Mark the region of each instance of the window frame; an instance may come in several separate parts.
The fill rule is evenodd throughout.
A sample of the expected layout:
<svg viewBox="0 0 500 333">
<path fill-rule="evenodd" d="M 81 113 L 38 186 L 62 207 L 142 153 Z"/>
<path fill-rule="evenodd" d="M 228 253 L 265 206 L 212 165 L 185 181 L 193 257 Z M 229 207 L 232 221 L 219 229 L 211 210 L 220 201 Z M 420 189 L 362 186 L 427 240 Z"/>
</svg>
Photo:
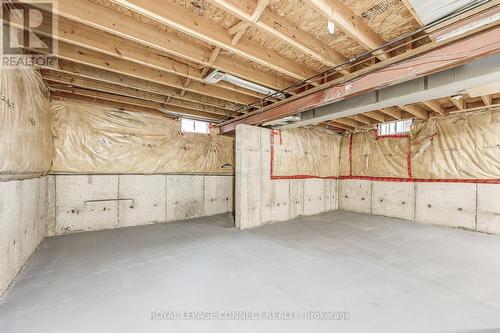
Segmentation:
<svg viewBox="0 0 500 333">
<path fill-rule="evenodd" d="M 180 129 L 183 134 L 195 134 L 206 135 L 210 135 L 210 131 L 211 123 L 207 121 L 200 120 L 188 118 L 181 117 Z M 191 130 L 185 129 L 184 122 L 188 121 L 193 123 L 193 129 Z M 196 128 L 197 128 L 196 124 L 204 124 L 204 128 L 206 125 L 206 129 L 203 130 L 203 132 L 197 131 Z"/>
<path fill-rule="evenodd" d="M 411 118 L 409 119 L 404 119 L 387 122 L 377 124 L 377 138 L 391 138 L 406 137 L 410 134 L 411 128 L 413 124 L 413 119 Z M 381 130 L 382 126 L 386 125 L 390 125 L 388 124 L 394 124 L 394 132 L 392 133 L 385 134 L 381 134 Z M 399 132 L 397 131 L 398 127 L 398 123 L 404 123 L 406 122 L 410 123 L 408 124 L 408 130 L 403 132 Z"/>
</svg>

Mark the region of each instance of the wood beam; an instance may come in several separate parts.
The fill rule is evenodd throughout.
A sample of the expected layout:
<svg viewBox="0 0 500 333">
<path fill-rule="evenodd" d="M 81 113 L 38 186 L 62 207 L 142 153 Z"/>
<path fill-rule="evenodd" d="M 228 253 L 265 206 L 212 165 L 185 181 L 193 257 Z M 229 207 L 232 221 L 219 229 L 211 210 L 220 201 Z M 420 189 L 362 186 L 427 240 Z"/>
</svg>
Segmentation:
<svg viewBox="0 0 500 333">
<path fill-rule="evenodd" d="M 450 97 L 449 100 L 456 106 L 458 110 L 463 110 L 467 107 L 465 105 L 464 98 L 462 97 L 458 97 L 458 96 L 456 97 Z"/>
<path fill-rule="evenodd" d="M 306 2 L 327 20 L 335 23 L 340 29 L 366 49 L 371 50 L 381 47 L 385 42 L 378 34 L 367 25 L 363 19 L 355 14 L 349 7 L 339 0 L 306 0 Z M 378 56 L 382 61 L 388 59 L 387 53 L 379 53 Z"/>
<path fill-rule="evenodd" d="M 352 131 L 356 128 L 349 126 L 334 121 L 330 121 L 326 123 L 329 124 L 332 126 L 342 129 L 350 131 Z"/>
<path fill-rule="evenodd" d="M 229 111 L 233 111 L 239 108 L 240 105 L 206 96 L 190 92 L 186 92 L 182 97 L 177 89 L 172 88 L 146 81 L 105 71 L 96 70 L 90 67 L 73 63 L 60 63 L 60 66 L 68 71 L 66 72 L 62 72 L 54 70 L 41 70 L 42 77 L 46 80 L 63 84 L 72 85 L 81 87 L 94 86 L 100 88 L 95 90 L 107 91 L 113 93 L 113 90 L 129 91 L 121 94 L 139 98 L 143 96 L 147 99 L 160 101 L 165 97 L 173 97 L 187 103 L 195 103 L 199 105 L 203 105 L 209 108 L 224 109 Z M 71 70 L 75 70 L 75 74 L 68 72 Z"/>
<path fill-rule="evenodd" d="M 483 102 L 486 105 L 484 106 L 488 106 L 492 105 L 492 96 L 490 95 L 484 95 L 486 96 L 481 96 L 481 98 Z"/>
<path fill-rule="evenodd" d="M 371 125 L 372 124 L 372 120 L 368 117 L 362 114 L 357 114 L 359 115 L 354 115 L 350 117 L 350 118 L 355 120 L 359 122 L 367 125 Z"/>
<path fill-rule="evenodd" d="M 334 122 L 354 128 L 359 128 L 363 126 L 365 124 L 361 124 L 354 120 L 349 118 L 338 118 L 333 120 Z"/>
<path fill-rule="evenodd" d="M 173 73 L 146 66 L 122 59 L 117 59 L 111 56 L 69 44 L 61 41 L 58 46 L 58 57 L 64 59 L 92 66 L 98 66 L 101 68 L 122 73 L 124 68 L 128 68 L 126 75 L 131 72 L 141 73 L 144 72 L 153 77 L 163 77 L 162 82 L 170 86 L 184 88 L 184 82 L 192 78 L 184 78 Z M 226 89 L 238 94 L 242 94 L 257 98 L 261 98 L 263 95 L 251 90 L 245 89 L 229 83 L 222 82 L 212 85 L 208 85 L 201 83 L 201 73 L 199 73 L 200 77 L 191 86 L 191 90 L 195 89 L 197 92 L 219 98 L 231 92 L 223 91 Z M 209 91 L 217 92 L 215 96 L 207 92 Z"/>
<path fill-rule="evenodd" d="M 206 75 L 207 75 L 210 68 L 214 63 L 219 55 L 221 51 L 221 48 L 217 47 L 215 47 L 211 54 L 208 62 L 209 64 L 209 66 L 207 66 L 203 69 L 201 74 L 204 79 Z"/>
<path fill-rule="evenodd" d="M 188 87 L 184 87 L 184 82 L 181 77 L 172 75 L 161 71 L 124 60 L 111 57 L 94 51 L 81 48 L 61 42 L 59 46 L 58 56 L 63 59 L 82 64 L 96 68 L 134 77 L 164 85 L 180 89 L 184 89 L 197 93 L 241 104 L 248 104 L 253 102 L 260 96 L 252 96 L 238 92 L 226 90 L 215 85 L 206 85 L 199 82 L 194 82 Z"/>
<path fill-rule="evenodd" d="M 222 48 L 247 59 L 294 78 L 302 80 L 314 75 L 317 73 L 300 64 L 282 56 L 274 50 L 263 48 L 256 43 L 247 39 L 242 43 L 238 43 L 238 45 L 232 45 L 232 37 L 224 27 L 216 24 L 209 18 L 198 16 L 191 11 L 187 9 L 164 0 L 151 1 L 147 0 L 111 0 L 114 2 L 127 8 L 175 29 L 211 44 Z"/>
<path fill-rule="evenodd" d="M 275 89 L 282 89 L 290 85 L 292 81 L 283 78 L 271 72 L 259 71 L 249 64 L 238 60 L 228 55 L 221 54 L 213 64 L 208 63 L 212 51 L 199 46 L 175 34 L 146 23 L 141 22 L 133 18 L 97 4 L 89 0 L 58 0 L 57 14 L 60 16 L 129 40 L 195 63 L 205 66 L 211 66 L 220 70 L 265 86 Z M 81 37 L 71 36 L 71 28 L 64 36 L 69 35 L 67 42 L 73 40 L 81 42 Z M 97 43 L 97 50 L 102 51 L 102 43 Z M 113 52 L 118 55 L 119 50 Z"/>
<path fill-rule="evenodd" d="M 411 14 L 420 27 L 423 27 L 424 25 L 424 24 L 419 16 L 416 12 L 409 0 L 401 0 L 404 5 Z"/>
<path fill-rule="evenodd" d="M 168 114 L 171 111 L 165 110 L 159 111 L 159 110 L 151 108 L 123 103 L 109 100 L 86 96 L 79 95 L 63 92 L 54 91 L 50 93 L 51 100 L 68 100 L 82 103 L 87 104 L 94 104 L 98 105 L 112 108 L 120 110 L 125 110 L 137 112 L 150 112 L 162 115 Z M 191 110 L 186 110 L 185 116 L 189 116 L 202 119 L 209 120 L 213 120 L 215 121 L 219 119 L 213 115 L 197 111 Z M 172 114 L 170 116 L 176 116 L 178 115 Z"/>
<path fill-rule="evenodd" d="M 59 80 L 55 81 L 50 80 L 50 74 L 49 77 L 43 76 L 49 86 L 61 91 L 68 91 L 68 89 L 81 88 L 129 97 L 149 102 L 153 102 L 159 104 L 164 104 L 176 106 L 209 113 L 227 116 L 233 116 L 239 114 L 233 111 L 217 108 L 212 106 L 179 99 L 164 95 L 143 91 L 136 89 L 88 79 L 81 78 L 73 82 L 63 83 Z"/>
<path fill-rule="evenodd" d="M 55 36 L 61 41 L 58 53 L 59 56 L 70 60 L 74 60 L 67 57 L 67 51 L 70 44 L 85 48 L 94 51 L 153 68 L 187 78 L 189 83 L 190 79 L 201 83 L 206 74 L 207 69 L 200 70 L 185 63 L 175 60 L 164 55 L 153 52 L 149 49 L 139 45 L 133 44 L 118 37 L 112 36 L 102 31 L 61 18 L 58 23 L 58 34 Z M 215 86 L 256 97 L 262 97 L 258 93 L 224 82 L 219 82 Z M 208 61 L 210 65 L 214 63 L 216 58 L 220 52 L 221 48 L 215 48 Z M 46 35 L 48 27 L 44 25 L 31 29 Z M 107 57 L 105 58 L 110 60 L 113 58 Z"/>
<path fill-rule="evenodd" d="M 174 105 L 171 105 L 149 101 L 109 93 L 90 90 L 88 89 L 71 87 L 52 86 L 51 88 L 56 91 L 76 95 L 90 97 L 99 100 L 104 100 L 142 107 L 159 110 L 161 112 L 166 112 L 177 113 L 187 115 L 201 116 L 205 118 L 217 119 L 222 117 L 219 115 L 190 109 Z"/>
<path fill-rule="evenodd" d="M 313 36 L 287 21 L 286 18 L 280 16 L 271 10 L 267 9 L 263 10 L 261 18 L 257 20 L 239 5 L 234 3 L 234 1 L 224 0 L 208 0 L 208 2 L 217 6 L 242 20 L 245 24 L 238 24 L 229 30 L 230 33 L 235 33 L 244 27 L 252 26 L 289 45 L 304 53 L 313 57 L 317 60 L 328 66 L 333 67 L 347 60 L 347 58 Z M 344 68 L 341 72 L 348 73 Z"/>
<path fill-rule="evenodd" d="M 497 53 L 500 49 L 500 26 L 488 30 L 457 39 L 448 41 L 446 45 L 431 43 L 400 55 L 395 56 L 388 60 L 358 71 L 347 76 L 336 79 L 308 91 L 264 107 L 256 111 L 226 121 L 220 125 L 221 133 L 233 132 L 238 124 L 256 125 L 343 100 L 365 93 L 380 89 L 469 63 L 475 60 Z M 479 49 L 477 45 L 483 45 Z"/>
<path fill-rule="evenodd" d="M 387 107 L 389 108 L 380 109 L 379 111 L 397 120 L 399 120 L 403 119 L 402 112 L 399 110 L 393 107 Z"/>
<path fill-rule="evenodd" d="M 237 25 L 236 31 L 232 40 L 232 45 L 236 45 L 251 24 L 251 22 L 253 23 L 257 22 L 265 9 L 265 7 L 269 4 L 270 0 L 257 0 L 257 3 L 252 15 L 249 16 L 249 21 L 247 21 L 242 24 Z M 227 31 L 232 35 L 234 34 L 230 31 Z"/>
<path fill-rule="evenodd" d="M 250 24 L 244 21 L 240 21 L 228 29 L 228 33 L 231 35 L 234 35 L 238 33 L 239 31 L 247 29 L 250 25 Z"/>
<path fill-rule="evenodd" d="M 407 112 L 411 114 L 419 119 L 425 120 L 429 118 L 429 115 L 427 111 L 423 109 L 416 105 L 399 105 L 398 107 Z"/>
<path fill-rule="evenodd" d="M 382 112 L 376 111 L 372 111 L 368 112 L 362 114 L 365 116 L 371 118 L 379 122 L 384 122 L 386 121 L 386 117 Z"/>
<path fill-rule="evenodd" d="M 438 114 L 442 115 L 446 115 L 447 113 L 444 107 L 436 101 L 432 101 L 432 100 L 430 101 L 423 101 L 422 103 L 432 110 Z"/>
</svg>

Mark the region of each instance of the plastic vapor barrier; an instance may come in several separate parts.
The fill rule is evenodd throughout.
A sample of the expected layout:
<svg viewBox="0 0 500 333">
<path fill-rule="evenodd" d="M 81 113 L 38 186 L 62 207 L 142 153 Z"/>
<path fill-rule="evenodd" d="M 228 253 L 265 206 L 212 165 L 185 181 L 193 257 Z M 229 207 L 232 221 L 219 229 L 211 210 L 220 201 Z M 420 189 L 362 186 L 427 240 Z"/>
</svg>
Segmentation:
<svg viewBox="0 0 500 333">
<path fill-rule="evenodd" d="M 272 177 L 297 177 L 297 178 L 310 176 L 315 177 L 324 177 L 339 176 L 340 135 L 316 128 L 300 128 L 291 130 L 279 131 L 273 131 L 272 136 Z"/>
<path fill-rule="evenodd" d="M 45 86 L 38 72 L 30 69 L 0 69 L 0 89 L 1 93 L 0 122 L 0 181 L 4 181 L 37 177 L 46 174 L 50 168 L 53 150 L 49 119 L 49 103 Z"/>
<path fill-rule="evenodd" d="M 500 179 L 500 111 L 495 110 L 475 113 L 453 115 L 443 118 L 435 118 L 416 126 L 414 130 L 412 144 L 412 172 L 413 178 L 424 179 Z"/>
<path fill-rule="evenodd" d="M 86 104 L 63 102 L 51 103 L 52 128 L 55 150 L 52 173 L 118 174 L 125 173 L 147 174 L 170 173 L 200 173 L 233 174 L 234 156 L 234 139 L 230 137 L 201 134 L 184 134 L 180 132 L 180 122 L 159 114 L 140 112 L 129 112 Z"/>
<path fill-rule="evenodd" d="M 500 111 L 495 110 L 464 114 L 456 114 L 445 117 L 433 118 L 425 122 L 418 123 L 412 127 L 412 131 L 409 136 L 397 137 L 377 137 L 375 131 L 360 132 L 342 138 L 340 168 L 342 178 L 359 178 L 379 180 L 422 181 L 433 181 L 500 182 Z"/>
<path fill-rule="evenodd" d="M 408 151 L 408 137 L 381 138 L 377 138 L 375 130 L 369 132 L 361 132 L 353 135 L 352 142 L 353 151 L 352 158 L 352 175 L 361 176 L 380 177 L 403 178 L 408 177 L 408 165 L 407 161 Z"/>
<path fill-rule="evenodd" d="M 350 167 L 351 169 L 350 160 L 350 144 L 351 136 L 347 135 L 346 137 L 345 135 L 341 137 L 340 148 L 340 160 L 339 175 L 342 176 L 349 176 L 350 174 Z"/>
</svg>

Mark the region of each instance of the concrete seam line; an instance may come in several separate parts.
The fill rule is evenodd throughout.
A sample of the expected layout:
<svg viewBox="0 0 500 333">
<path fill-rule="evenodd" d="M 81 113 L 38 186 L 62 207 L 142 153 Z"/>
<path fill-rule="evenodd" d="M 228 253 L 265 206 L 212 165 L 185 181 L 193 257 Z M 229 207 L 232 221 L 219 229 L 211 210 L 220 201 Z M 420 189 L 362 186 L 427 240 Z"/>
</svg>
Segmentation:
<svg viewBox="0 0 500 333">
<path fill-rule="evenodd" d="M 477 232 L 478 228 L 478 186 L 480 185 L 476 184 L 475 185 L 475 229 Z"/>
<path fill-rule="evenodd" d="M 117 193 L 116 197 L 118 198 L 118 201 L 116 201 L 116 205 L 117 213 L 116 211 L 117 222 L 116 222 L 118 227 L 121 225 L 120 220 L 121 220 L 120 211 L 120 177 L 122 176 L 118 175 L 117 178 Z"/>
<path fill-rule="evenodd" d="M 414 192 L 413 197 L 414 195 L 413 206 L 413 221 L 416 221 L 416 209 L 417 193 L 417 183 L 414 183 Z"/>
<path fill-rule="evenodd" d="M 168 196 L 167 192 L 168 193 L 167 189 L 168 185 L 168 175 L 165 175 L 164 178 L 164 184 L 165 202 L 165 221 L 169 222 L 168 221 Z"/>
</svg>

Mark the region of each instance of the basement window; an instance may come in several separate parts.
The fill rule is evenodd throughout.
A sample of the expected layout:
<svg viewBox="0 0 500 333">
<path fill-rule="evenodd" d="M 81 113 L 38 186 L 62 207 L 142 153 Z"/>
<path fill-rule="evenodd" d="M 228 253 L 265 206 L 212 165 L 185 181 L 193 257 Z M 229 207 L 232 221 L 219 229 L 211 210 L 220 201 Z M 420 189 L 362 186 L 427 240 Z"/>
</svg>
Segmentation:
<svg viewBox="0 0 500 333">
<path fill-rule="evenodd" d="M 204 121 L 192 120 L 194 119 L 181 118 L 181 131 L 184 133 L 192 133 L 209 134 L 209 123 Z"/>
<path fill-rule="evenodd" d="M 379 137 L 398 135 L 404 135 L 409 134 L 412 123 L 412 119 L 406 119 L 404 120 L 403 120 L 378 124 L 378 133 L 377 133 Z"/>
</svg>

